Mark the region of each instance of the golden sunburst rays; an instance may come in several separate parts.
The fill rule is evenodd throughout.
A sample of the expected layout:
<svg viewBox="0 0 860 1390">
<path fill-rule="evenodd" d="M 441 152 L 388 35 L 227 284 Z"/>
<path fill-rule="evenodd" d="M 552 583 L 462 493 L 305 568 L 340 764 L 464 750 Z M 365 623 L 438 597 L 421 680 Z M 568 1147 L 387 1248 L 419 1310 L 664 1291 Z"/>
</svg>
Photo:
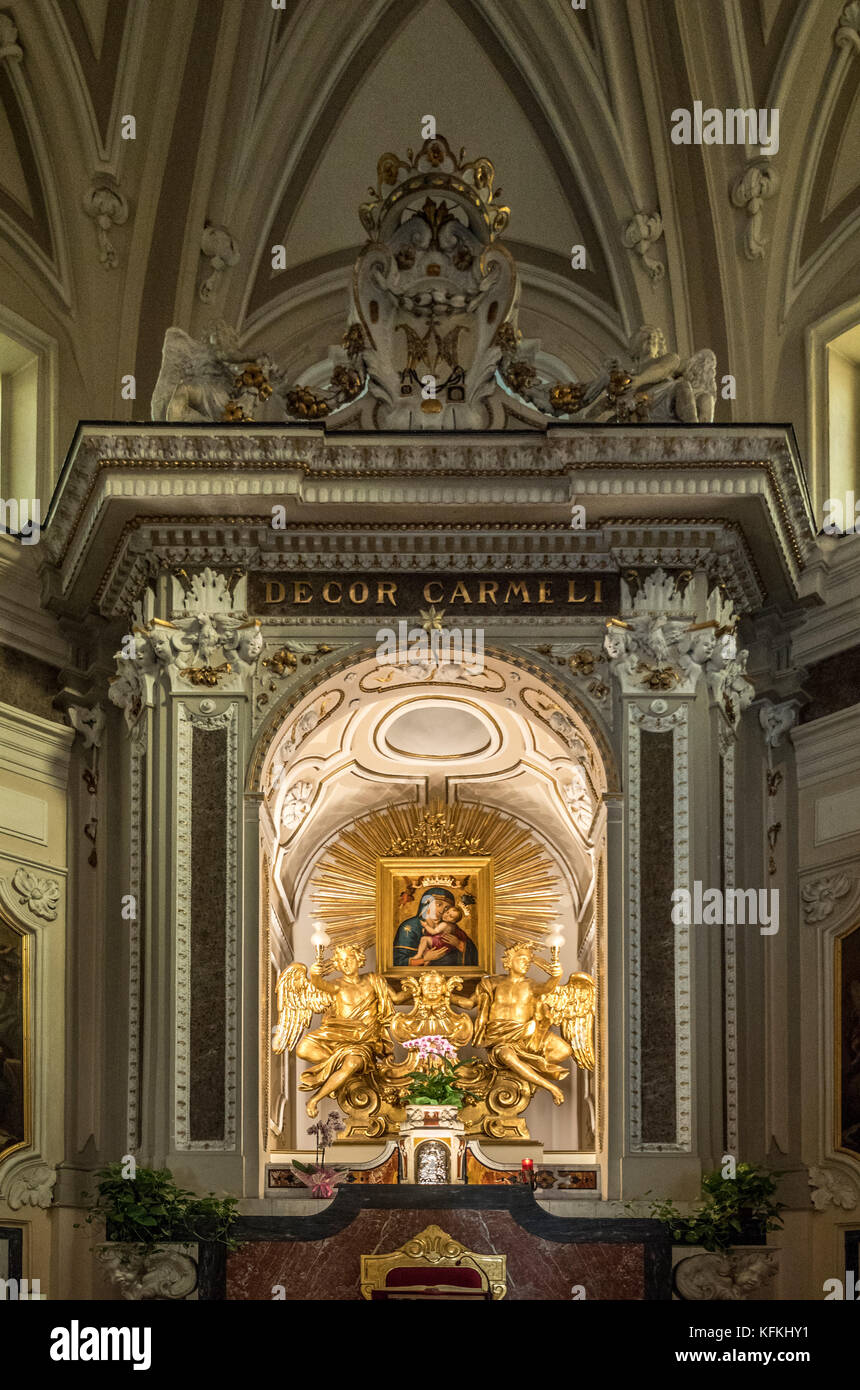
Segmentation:
<svg viewBox="0 0 860 1390">
<path fill-rule="evenodd" d="M 496 809 L 469 804 L 433 802 L 428 808 L 417 805 L 392 806 L 356 821 L 324 852 L 311 881 L 314 914 L 324 922 L 334 941 L 349 939 L 369 948 L 376 940 L 377 861 L 388 857 L 492 856 L 494 883 L 493 922 L 496 940 L 505 945 L 524 940 L 538 946 L 557 920 L 559 900 L 553 863 L 531 831 Z"/>
</svg>

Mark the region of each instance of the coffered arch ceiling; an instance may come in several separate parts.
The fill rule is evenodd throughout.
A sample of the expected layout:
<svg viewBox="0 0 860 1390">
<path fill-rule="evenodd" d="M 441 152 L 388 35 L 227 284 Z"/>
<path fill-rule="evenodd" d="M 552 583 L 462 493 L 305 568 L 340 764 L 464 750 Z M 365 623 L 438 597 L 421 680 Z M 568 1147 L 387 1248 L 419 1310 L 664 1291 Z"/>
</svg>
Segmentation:
<svg viewBox="0 0 860 1390">
<path fill-rule="evenodd" d="M 311 0 L 288 0 L 283 10 L 239 0 L 15 0 L 3 10 L 18 34 L 0 41 L 0 289 L 10 307 L 60 342 L 60 441 L 68 440 L 78 417 L 146 415 L 165 330 L 172 322 L 199 334 L 218 316 L 235 323 L 249 348 L 265 345 L 297 374 L 321 359 L 342 334 L 353 260 L 364 237 L 356 214 L 382 152 L 420 144 L 420 117 L 430 112 L 453 146 L 492 159 L 513 216 L 505 239 L 521 265 L 522 327 L 576 373 L 589 373 L 643 321 L 661 325 L 682 353 L 707 344 L 738 378 L 738 400 L 719 404 L 721 418 L 774 418 L 789 413 L 802 426 L 803 327 L 831 306 L 859 294 L 860 178 L 860 15 L 838 0 L 607 0 L 575 12 L 565 0 L 346 0 L 334 7 Z M 732 206 L 731 189 L 753 152 L 734 147 L 674 146 L 669 137 L 672 110 L 698 99 L 711 106 L 780 106 L 779 188 L 763 205 L 764 257 L 750 262 L 743 252 L 749 210 Z M 106 229 L 118 262 L 106 271 L 84 197 L 94 179 L 113 179 L 129 214 Z M 204 304 L 198 289 L 212 269 L 199 245 L 206 221 L 227 226 L 240 253 Z M 649 253 L 667 269 L 657 282 L 622 238 L 632 214 L 660 210 L 665 234 Z M 137 402 L 119 398 L 120 377 L 131 370 L 137 377 Z M 121 141 L 118 124 L 125 113 L 136 115 L 138 140 Z M 589 269 L 571 270 L 570 247 L 585 244 Z M 286 245 L 286 269 L 272 272 L 271 246 Z"/>
</svg>

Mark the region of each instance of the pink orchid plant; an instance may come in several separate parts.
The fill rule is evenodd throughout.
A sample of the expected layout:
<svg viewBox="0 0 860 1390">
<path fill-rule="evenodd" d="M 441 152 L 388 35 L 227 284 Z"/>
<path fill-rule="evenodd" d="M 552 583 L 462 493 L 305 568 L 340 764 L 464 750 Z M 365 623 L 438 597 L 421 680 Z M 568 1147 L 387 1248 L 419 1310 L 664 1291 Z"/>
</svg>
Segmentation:
<svg viewBox="0 0 860 1390">
<path fill-rule="evenodd" d="M 334 1142 L 337 1134 L 345 1129 L 345 1122 L 338 1111 L 333 1111 L 325 1119 L 316 1121 L 306 1132 L 315 1137 L 316 1147 L 316 1162 L 312 1165 L 307 1165 L 296 1159 L 292 1160 L 292 1166 L 299 1181 L 310 1188 L 313 1196 L 320 1198 L 334 1198 L 336 1186 L 350 1178 L 349 1168 L 325 1164 L 325 1149 Z"/>
<path fill-rule="evenodd" d="M 406 1040 L 403 1047 L 417 1055 L 416 1068 L 410 1074 L 410 1089 L 401 1102 L 405 1104 L 443 1105 L 461 1108 L 466 1100 L 473 1099 L 458 1083 L 458 1070 L 462 1064 L 457 1062 L 457 1050 L 447 1038 L 439 1035 L 427 1035 Z"/>
<path fill-rule="evenodd" d="M 405 1040 L 404 1047 L 408 1050 L 413 1050 L 417 1052 L 419 1070 L 422 1063 L 428 1064 L 426 1069 L 431 1069 L 435 1064 L 456 1061 L 457 1055 L 457 1050 L 448 1039 L 440 1035 L 427 1035 Z"/>
<path fill-rule="evenodd" d="M 316 1166 L 313 1170 L 305 1171 L 294 1159 L 293 1164 L 296 1171 L 296 1175 L 301 1182 L 311 1189 L 311 1195 L 317 1198 L 329 1199 L 335 1197 L 335 1190 L 337 1185 L 349 1179 L 349 1171 L 345 1169 L 339 1169 L 329 1166 Z"/>
</svg>

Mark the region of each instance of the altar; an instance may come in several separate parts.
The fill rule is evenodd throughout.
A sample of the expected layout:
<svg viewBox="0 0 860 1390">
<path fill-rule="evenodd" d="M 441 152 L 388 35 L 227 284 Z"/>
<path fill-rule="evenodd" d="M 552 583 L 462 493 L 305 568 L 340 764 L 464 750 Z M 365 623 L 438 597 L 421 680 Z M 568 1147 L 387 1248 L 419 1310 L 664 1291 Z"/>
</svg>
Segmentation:
<svg viewBox="0 0 860 1390">
<path fill-rule="evenodd" d="M 496 1260 L 477 1287 L 496 1300 L 663 1300 L 671 1297 L 671 1244 L 664 1227 L 656 1220 L 559 1218 L 541 1210 L 528 1186 L 455 1187 L 438 1185 L 358 1186 L 343 1188 L 318 1214 L 293 1217 L 243 1216 L 235 1232 L 241 1247 L 226 1256 L 212 1249 L 201 1257 L 199 1298 L 206 1300 L 358 1300 L 385 1291 L 385 1276 L 392 1268 L 407 1269 L 410 1293 L 401 1290 L 399 1296 L 435 1296 L 430 1278 L 444 1268 L 447 1289 L 452 1288 L 450 1270 L 481 1269 L 482 1261 Z M 369 1256 L 379 1257 L 386 1267 L 381 1271 L 367 1266 Z"/>
</svg>

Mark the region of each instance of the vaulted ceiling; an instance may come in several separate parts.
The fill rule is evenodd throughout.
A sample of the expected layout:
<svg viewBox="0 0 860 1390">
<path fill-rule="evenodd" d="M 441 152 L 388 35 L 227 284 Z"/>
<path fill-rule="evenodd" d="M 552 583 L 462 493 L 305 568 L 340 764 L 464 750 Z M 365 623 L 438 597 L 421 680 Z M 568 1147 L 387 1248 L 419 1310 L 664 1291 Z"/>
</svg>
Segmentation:
<svg viewBox="0 0 860 1390">
<path fill-rule="evenodd" d="M 383 153 L 421 144 L 421 118 L 429 113 L 454 147 L 491 158 L 513 215 L 505 241 L 518 259 L 522 282 L 521 326 L 578 374 L 592 372 L 642 322 L 658 323 L 682 352 L 709 345 L 737 380 L 737 400 L 720 402 L 718 419 L 793 420 L 803 435 L 806 326 L 860 293 L 860 5 L 831 0 L 598 0 L 577 11 L 565 0 L 340 0 L 287 0 L 277 9 L 267 0 L 23 0 L 0 11 L 0 302 L 59 343 L 59 448 L 66 448 L 78 418 L 146 418 L 166 327 L 175 323 L 197 334 L 221 316 L 237 326 L 248 347 L 264 346 L 297 375 L 319 361 L 343 333 L 353 261 L 364 238 L 356 213 Z M 779 108 L 780 141 L 766 195 L 757 207 L 738 185 L 756 151 L 737 146 L 673 145 L 670 113 L 699 99 L 707 106 Z M 200 252 L 206 222 L 228 229 L 239 257 L 223 270 Z M 642 256 L 624 237 L 633 214 L 660 212 L 664 232 Z M 571 269 L 571 246 L 586 246 L 587 269 Z M 136 401 L 121 399 L 121 377 L 136 376 Z M 285 268 L 273 271 L 271 247 L 286 247 Z M 121 138 L 127 116 L 134 116 L 135 140 Z M 665 266 L 662 279 L 650 275 L 648 261 Z"/>
</svg>

